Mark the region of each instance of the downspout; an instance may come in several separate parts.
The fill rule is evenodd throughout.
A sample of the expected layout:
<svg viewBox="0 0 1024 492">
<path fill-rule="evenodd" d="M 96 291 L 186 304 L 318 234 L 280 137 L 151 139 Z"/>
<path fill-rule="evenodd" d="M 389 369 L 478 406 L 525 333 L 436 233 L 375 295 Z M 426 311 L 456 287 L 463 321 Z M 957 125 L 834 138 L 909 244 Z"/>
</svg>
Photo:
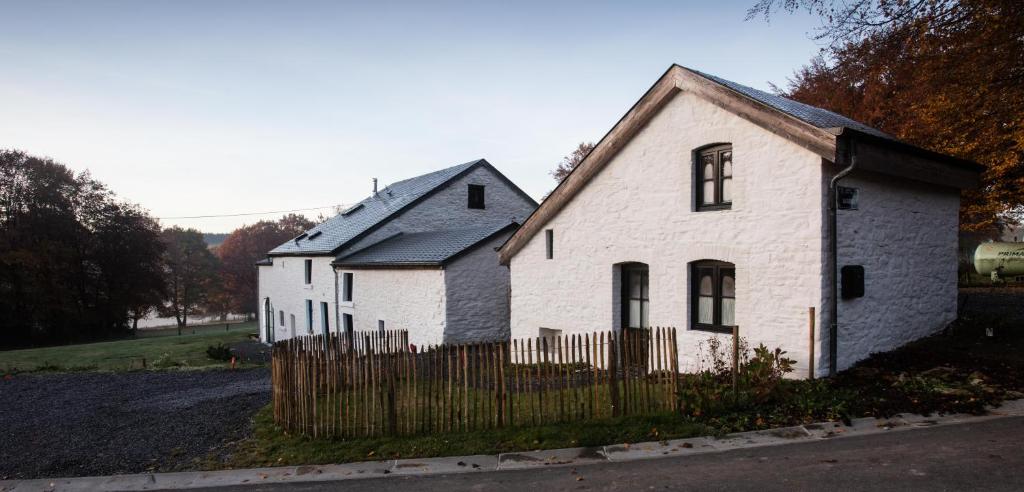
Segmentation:
<svg viewBox="0 0 1024 492">
<path fill-rule="evenodd" d="M 848 159 L 849 164 L 832 178 L 829 185 L 829 245 L 830 249 L 829 260 L 832 275 L 830 283 L 830 302 L 829 351 L 829 376 L 835 376 L 837 371 L 838 301 L 839 294 L 838 289 L 839 276 L 838 257 L 837 208 L 837 190 L 839 182 L 854 171 L 856 167 L 856 143 L 850 138 L 849 142 Z"/>
</svg>

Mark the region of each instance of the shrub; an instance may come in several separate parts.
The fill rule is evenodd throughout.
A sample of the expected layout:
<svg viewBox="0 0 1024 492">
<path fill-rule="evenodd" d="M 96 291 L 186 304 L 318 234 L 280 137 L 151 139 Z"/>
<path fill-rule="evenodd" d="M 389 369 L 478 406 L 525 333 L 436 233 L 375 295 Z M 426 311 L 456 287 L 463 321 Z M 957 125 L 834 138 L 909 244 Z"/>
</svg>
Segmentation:
<svg viewBox="0 0 1024 492">
<path fill-rule="evenodd" d="M 770 350 L 763 345 L 756 346 L 751 357 L 742 338 L 739 344 L 739 367 L 736 388 L 732 382 L 732 371 L 733 363 L 731 355 L 726 355 L 718 338 L 713 337 L 701 344 L 702 358 L 702 371 L 684 376 L 678 396 L 683 414 L 697 417 L 723 414 L 764 404 L 783 395 L 784 376 L 793 370 L 794 360 L 784 357 L 785 352 L 778 348 Z"/>
<path fill-rule="evenodd" d="M 209 346 L 206 351 L 208 357 L 214 360 L 223 361 L 225 362 L 230 360 L 232 358 L 232 354 L 229 348 L 225 346 L 221 343 L 216 344 L 218 345 L 213 346 Z"/>
</svg>

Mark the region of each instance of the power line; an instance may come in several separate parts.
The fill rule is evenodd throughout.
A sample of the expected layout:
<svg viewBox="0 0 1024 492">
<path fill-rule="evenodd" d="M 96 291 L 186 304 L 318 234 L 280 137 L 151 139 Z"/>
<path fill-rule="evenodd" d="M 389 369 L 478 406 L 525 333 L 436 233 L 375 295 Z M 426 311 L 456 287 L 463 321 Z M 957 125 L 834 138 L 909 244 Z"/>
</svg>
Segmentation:
<svg viewBox="0 0 1024 492">
<path fill-rule="evenodd" d="M 272 211 L 225 214 L 190 216 L 168 217 L 158 217 L 157 220 L 197 219 L 206 218 L 240 217 L 245 216 L 262 215 L 299 212 L 304 211 L 319 210 L 329 208 L 333 208 L 341 205 L 328 205 L 330 206 L 316 207 L 299 209 Z"/>
</svg>

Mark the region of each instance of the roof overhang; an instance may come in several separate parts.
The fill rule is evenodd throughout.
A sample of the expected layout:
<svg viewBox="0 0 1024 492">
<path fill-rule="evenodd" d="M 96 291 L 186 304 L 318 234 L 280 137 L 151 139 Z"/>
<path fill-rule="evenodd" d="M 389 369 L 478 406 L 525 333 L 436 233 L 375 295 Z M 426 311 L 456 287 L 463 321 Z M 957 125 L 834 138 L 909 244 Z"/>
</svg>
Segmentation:
<svg viewBox="0 0 1024 492">
<path fill-rule="evenodd" d="M 964 187 L 978 181 L 979 166 L 949 157 L 895 141 L 890 141 L 844 128 L 827 129 L 817 127 L 702 76 L 684 67 L 673 64 L 597 144 L 578 166 L 562 181 L 499 250 L 499 261 L 504 265 L 508 265 L 512 257 L 594 177 L 598 174 L 659 111 L 680 92 L 692 93 L 775 134 L 787 139 L 830 162 L 837 162 L 837 143 L 841 134 L 867 144 L 862 151 L 859 145 L 859 159 L 866 163 L 865 168 L 892 175 L 927 181 L 934 178 L 941 185 Z M 888 159 L 892 152 L 917 156 L 894 165 Z M 951 167 L 948 172 L 940 164 L 941 172 L 925 169 L 938 163 Z M 974 173 L 973 178 L 965 175 Z"/>
<path fill-rule="evenodd" d="M 855 141 L 857 152 L 857 169 L 956 189 L 975 188 L 980 185 L 980 174 L 985 168 L 977 163 L 942 154 L 901 142 L 881 138 L 844 127 L 839 133 L 838 138 L 846 140 L 845 145 Z"/>
</svg>

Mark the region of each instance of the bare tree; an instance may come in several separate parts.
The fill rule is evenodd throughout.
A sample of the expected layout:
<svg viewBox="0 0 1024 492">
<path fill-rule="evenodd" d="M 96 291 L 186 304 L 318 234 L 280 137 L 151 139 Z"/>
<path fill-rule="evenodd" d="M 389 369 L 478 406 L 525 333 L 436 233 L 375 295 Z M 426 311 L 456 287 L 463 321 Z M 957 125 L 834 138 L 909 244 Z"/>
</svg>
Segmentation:
<svg viewBox="0 0 1024 492">
<path fill-rule="evenodd" d="M 595 147 L 595 143 L 591 142 L 580 142 L 576 149 L 562 159 L 562 160 L 550 174 L 559 183 L 567 177 L 585 158 Z"/>
</svg>

